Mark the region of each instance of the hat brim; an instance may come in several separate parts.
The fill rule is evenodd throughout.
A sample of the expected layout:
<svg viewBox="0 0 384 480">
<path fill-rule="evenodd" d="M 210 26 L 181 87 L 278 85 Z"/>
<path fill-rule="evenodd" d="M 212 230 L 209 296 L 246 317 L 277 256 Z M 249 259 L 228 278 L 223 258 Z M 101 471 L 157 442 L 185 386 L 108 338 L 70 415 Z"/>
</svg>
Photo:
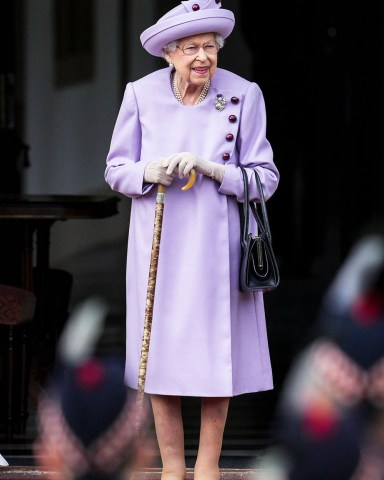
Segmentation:
<svg viewBox="0 0 384 480">
<path fill-rule="evenodd" d="M 169 43 L 176 40 L 193 35 L 212 32 L 220 34 L 224 39 L 228 37 L 234 28 L 235 22 L 234 15 L 231 11 L 223 9 L 213 9 L 209 10 L 202 10 L 198 12 L 188 13 L 169 18 L 155 24 L 147 29 L 139 36 L 143 47 L 152 55 L 162 57 L 163 55 L 162 49 Z"/>
</svg>

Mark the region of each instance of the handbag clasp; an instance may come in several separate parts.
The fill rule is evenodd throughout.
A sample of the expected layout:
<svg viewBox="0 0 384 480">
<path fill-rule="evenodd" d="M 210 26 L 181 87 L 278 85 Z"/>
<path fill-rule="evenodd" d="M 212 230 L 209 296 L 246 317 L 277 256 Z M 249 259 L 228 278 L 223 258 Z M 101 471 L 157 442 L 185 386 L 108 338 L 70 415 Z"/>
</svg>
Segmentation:
<svg viewBox="0 0 384 480">
<path fill-rule="evenodd" d="M 258 266 L 261 271 L 263 268 L 263 263 L 262 248 L 262 244 L 261 240 L 259 236 L 257 236 L 255 237 L 257 253 L 258 262 Z"/>
</svg>

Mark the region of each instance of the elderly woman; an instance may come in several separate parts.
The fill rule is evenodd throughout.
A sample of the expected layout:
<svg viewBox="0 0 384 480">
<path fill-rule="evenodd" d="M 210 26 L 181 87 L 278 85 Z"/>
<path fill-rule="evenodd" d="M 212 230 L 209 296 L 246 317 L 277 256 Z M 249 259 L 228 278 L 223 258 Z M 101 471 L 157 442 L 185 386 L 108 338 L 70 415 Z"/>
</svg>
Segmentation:
<svg viewBox="0 0 384 480">
<path fill-rule="evenodd" d="M 181 396 L 201 397 L 201 426 L 199 446 L 194 472 L 195 480 L 217 480 L 219 476 L 219 461 L 230 396 L 272 389 L 273 385 L 262 294 L 239 292 L 240 232 L 238 202 L 243 201 L 244 190 L 240 164 L 248 169 L 250 197 L 257 199 L 257 188 L 253 170 L 258 170 L 267 200 L 275 192 L 279 179 L 270 144 L 266 138 L 266 116 L 263 96 L 258 85 L 217 66 L 220 49 L 234 27 L 234 13 L 222 8 L 219 0 L 186 0 L 141 34 L 142 45 L 150 54 L 165 58 L 169 66 L 128 84 L 113 133 L 104 179 L 113 189 L 132 199 L 127 261 L 127 303 L 126 383 L 137 389 L 141 345 L 145 313 L 146 295 L 152 242 L 157 184 L 165 185 L 167 189 L 158 266 L 151 338 L 146 377 L 145 390 L 151 397 L 156 430 L 163 466 L 163 479 L 185 479 L 185 464 Z M 192 168 L 197 174 L 194 186 L 186 191 L 181 191 Z"/>
</svg>

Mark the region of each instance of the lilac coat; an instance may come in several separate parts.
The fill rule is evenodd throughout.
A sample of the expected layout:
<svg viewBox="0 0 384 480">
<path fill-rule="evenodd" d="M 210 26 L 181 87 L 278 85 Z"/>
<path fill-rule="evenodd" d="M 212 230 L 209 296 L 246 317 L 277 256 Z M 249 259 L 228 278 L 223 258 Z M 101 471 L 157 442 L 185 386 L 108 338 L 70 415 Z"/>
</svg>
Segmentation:
<svg viewBox="0 0 384 480">
<path fill-rule="evenodd" d="M 137 388 L 141 345 L 145 313 L 146 296 L 154 222 L 156 186 L 143 184 L 144 168 L 148 162 L 179 152 L 188 151 L 196 155 L 225 165 L 225 175 L 221 184 L 199 173 L 191 190 L 181 191 L 181 187 L 187 181 L 176 178 L 166 192 L 149 355 L 145 387 L 147 393 L 193 396 L 230 396 L 271 389 L 273 384 L 262 294 L 240 293 L 238 286 L 240 251 L 239 240 L 240 236 L 237 200 L 243 201 L 242 177 L 238 164 L 258 169 L 267 200 L 275 191 L 280 177 L 273 160 L 272 148 L 266 138 L 266 118 L 264 100 L 258 85 L 223 69 L 217 69 L 205 101 L 193 107 L 185 106 L 177 102 L 172 92 L 169 68 L 164 68 L 127 85 L 113 134 L 104 177 L 112 189 L 132 199 L 128 244 L 126 284 L 127 296 L 126 383 L 133 388 Z M 220 93 L 228 100 L 225 109 L 219 112 L 215 107 L 215 96 Z M 249 170 L 251 197 L 257 198 L 254 174 Z M 230 115 L 236 115 L 236 122 L 229 121 Z M 238 97 L 239 103 L 231 102 L 232 97 Z M 233 135 L 233 141 L 227 138 L 228 133 Z"/>
</svg>

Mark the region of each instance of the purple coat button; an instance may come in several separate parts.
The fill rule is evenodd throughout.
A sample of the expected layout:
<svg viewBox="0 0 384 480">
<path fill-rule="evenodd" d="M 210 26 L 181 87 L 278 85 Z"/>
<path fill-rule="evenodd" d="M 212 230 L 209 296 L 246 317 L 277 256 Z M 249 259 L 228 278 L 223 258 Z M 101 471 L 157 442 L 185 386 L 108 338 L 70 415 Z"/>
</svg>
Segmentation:
<svg viewBox="0 0 384 480">
<path fill-rule="evenodd" d="M 235 123 L 237 120 L 237 119 L 236 115 L 230 115 L 228 118 L 231 123 Z"/>
<path fill-rule="evenodd" d="M 226 140 L 229 142 L 233 141 L 234 137 L 233 134 L 230 133 L 226 135 Z"/>
<path fill-rule="evenodd" d="M 195 4 L 192 6 L 192 10 L 194 11 L 198 11 L 200 8 L 201 7 L 197 4 Z"/>
<path fill-rule="evenodd" d="M 231 98 L 231 102 L 234 104 L 238 104 L 239 102 L 239 98 L 234 96 L 234 97 Z"/>
<path fill-rule="evenodd" d="M 228 153 L 224 153 L 222 156 L 223 160 L 228 161 L 230 158 L 230 154 Z"/>
</svg>

